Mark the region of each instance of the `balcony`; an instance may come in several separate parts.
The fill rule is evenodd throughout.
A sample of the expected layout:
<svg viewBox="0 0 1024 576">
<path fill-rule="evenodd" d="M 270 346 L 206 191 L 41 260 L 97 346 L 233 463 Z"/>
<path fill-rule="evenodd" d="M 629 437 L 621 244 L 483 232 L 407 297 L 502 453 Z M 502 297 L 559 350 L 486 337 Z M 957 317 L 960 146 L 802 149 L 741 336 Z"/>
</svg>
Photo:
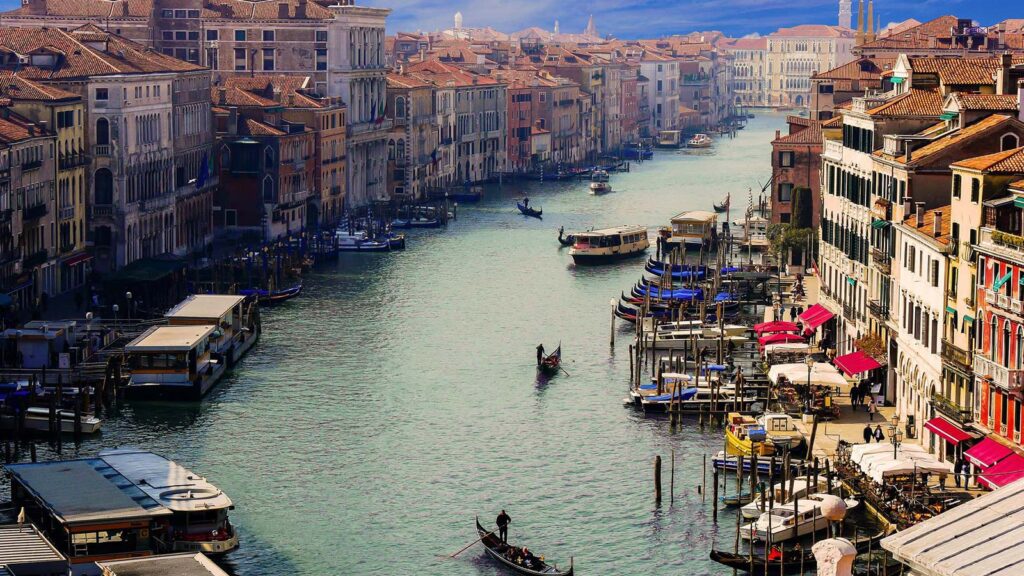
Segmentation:
<svg viewBox="0 0 1024 576">
<path fill-rule="evenodd" d="M 331 186 L 329 192 L 331 196 L 337 196 L 341 194 L 342 188 L 339 184 L 335 186 Z"/>
<path fill-rule="evenodd" d="M 29 270 L 46 263 L 48 259 L 48 254 L 46 250 L 40 250 L 25 257 L 22 262 L 23 270 Z"/>
<path fill-rule="evenodd" d="M 872 260 L 877 270 L 885 275 L 891 275 L 891 257 L 876 248 L 872 250 Z"/>
<path fill-rule="evenodd" d="M 114 217 L 114 206 L 110 204 L 98 204 L 91 206 L 91 218 Z"/>
<path fill-rule="evenodd" d="M 87 164 L 89 159 L 85 154 L 69 154 L 68 155 L 64 155 L 59 159 L 58 164 L 60 170 L 67 170 Z"/>
<path fill-rule="evenodd" d="M 824 142 L 824 148 L 822 156 L 835 161 L 841 161 L 843 153 L 843 147 L 842 142 L 826 139 Z"/>
<path fill-rule="evenodd" d="M 985 302 L 990 305 L 995 306 L 997 302 L 997 297 L 998 297 L 996 293 L 990 290 L 985 290 Z"/>
<path fill-rule="evenodd" d="M 969 309 L 973 309 L 976 307 L 976 303 L 974 298 L 970 297 L 965 297 L 964 299 L 964 303 Z"/>
<path fill-rule="evenodd" d="M 880 302 L 872 300 L 868 302 L 867 306 L 870 314 L 880 321 L 883 322 L 887 321 L 889 317 L 889 311 L 887 306 Z"/>
<path fill-rule="evenodd" d="M 980 354 L 975 354 L 973 365 L 974 371 L 977 376 L 990 380 L 995 385 L 1006 391 L 1015 392 L 1019 392 L 1024 384 L 1024 370 L 1009 369 L 998 364 Z"/>
<path fill-rule="evenodd" d="M 968 375 L 972 373 L 972 362 L 971 353 L 958 347 L 947 341 L 942 342 L 941 356 L 943 361 L 962 372 Z"/>
<path fill-rule="evenodd" d="M 59 219 L 63 221 L 73 219 L 75 215 L 75 206 L 67 206 L 59 209 Z"/>
<path fill-rule="evenodd" d="M 961 426 L 965 426 L 973 421 L 971 410 L 965 409 L 955 402 L 938 393 L 933 393 L 931 399 L 932 405 L 937 412 Z"/>
<path fill-rule="evenodd" d="M 842 308 L 843 310 L 843 316 L 849 320 L 854 320 L 858 317 L 852 306 L 848 304 L 843 304 Z"/>
<path fill-rule="evenodd" d="M 23 172 L 26 172 L 39 169 L 42 165 L 42 160 L 34 160 L 33 161 L 29 161 L 21 164 L 21 168 Z"/>
<path fill-rule="evenodd" d="M 38 219 L 44 216 L 48 213 L 47 203 L 43 202 L 24 208 L 22 216 L 23 221 L 29 221 Z"/>
<path fill-rule="evenodd" d="M 100 145 L 98 144 L 93 146 L 94 156 L 107 157 L 111 156 L 112 150 L 112 146 L 108 144 Z"/>
</svg>

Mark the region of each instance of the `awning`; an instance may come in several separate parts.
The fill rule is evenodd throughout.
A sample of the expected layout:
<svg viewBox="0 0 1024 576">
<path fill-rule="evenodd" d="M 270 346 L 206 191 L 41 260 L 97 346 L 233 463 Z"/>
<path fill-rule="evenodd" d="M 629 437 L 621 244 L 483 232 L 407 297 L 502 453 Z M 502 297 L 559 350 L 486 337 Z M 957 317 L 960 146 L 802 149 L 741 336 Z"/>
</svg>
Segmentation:
<svg viewBox="0 0 1024 576">
<path fill-rule="evenodd" d="M 877 219 L 871 222 L 871 227 L 874 229 L 880 229 L 888 227 L 890 224 L 890 222 L 886 220 Z"/>
<path fill-rule="evenodd" d="M 936 417 L 925 423 L 925 427 L 944 439 L 951 444 L 956 445 L 964 441 L 972 438 L 972 436 L 953 423 L 941 417 Z"/>
<path fill-rule="evenodd" d="M 784 332 L 795 332 L 799 330 L 799 326 L 795 323 L 782 321 L 775 321 L 771 322 L 767 322 L 754 325 L 753 328 L 754 332 L 758 334 Z"/>
<path fill-rule="evenodd" d="M 768 345 L 784 343 L 803 343 L 807 340 L 802 336 L 796 334 L 782 333 L 777 333 L 760 337 L 758 341 L 761 347 L 763 348 Z"/>
<path fill-rule="evenodd" d="M 998 488 L 1006 485 L 1024 477 L 1024 457 L 1014 453 L 984 471 L 978 478 L 978 482 L 992 489 Z"/>
<path fill-rule="evenodd" d="M 902 77 L 892 76 L 889 80 L 894 84 L 902 84 L 905 80 L 906 79 Z"/>
<path fill-rule="evenodd" d="M 946 307 L 946 312 L 956 317 L 957 311 L 955 308 L 949 306 Z"/>
<path fill-rule="evenodd" d="M 799 316 L 799 320 L 803 323 L 806 329 L 813 329 L 823 324 L 835 315 L 821 304 L 815 304 L 807 309 Z"/>
<path fill-rule="evenodd" d="M 951 120 L 958 117 L 958 114 L 954 112 L 945 112 L 940 115 L 940 119 L 943 120 Z"/>
<path fill-rule="evenodd" d="M 994 281 L 992 286 L 992 290 L 997 291 L 1012 277 L 1012 271 L 1008 272 L 1002 277 Z"/>
<path fill-rule="evenodd" d="M 63 261 L 63 264 L 70 267 L 92 259 L 92 255 L 85 253 L 82 253 L 69 257 Z"/>
<path fill-rule="evenodd" d="M 1020 208 L 1024 208 L 1024 197 L 1018 197 L 1015 197 L 1013 203 L 1015 207 Z"/>
<path fill-rule="evenodd" d="M 880 363 L 862 351 L 857 351 L 852 353 L 841 356 L 835 358 L 834 364 L 850 377 L 865 372 L 881 367 Z"/>
<path fill-rule="evenodd" d="M 988 468 L 1005 458 L 1013 453 L 1011 449 L 987 437 L 979 443 L 964 452 L 964 456 L 972 463 L 983 468 Z"/>
</svg>

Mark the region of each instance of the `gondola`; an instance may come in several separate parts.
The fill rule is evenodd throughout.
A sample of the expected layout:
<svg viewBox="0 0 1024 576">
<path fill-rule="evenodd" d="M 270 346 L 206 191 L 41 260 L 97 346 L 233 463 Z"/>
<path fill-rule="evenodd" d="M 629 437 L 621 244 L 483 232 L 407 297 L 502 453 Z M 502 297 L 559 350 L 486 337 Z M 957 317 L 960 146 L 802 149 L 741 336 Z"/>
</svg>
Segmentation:
<svg viewBox="0 0 1024 576">
<path fill-rule="evenodd" d="M 753 495 L 749 492 L 742 492 L 740 493 L 721 496 L 720 500 L 725 507 L 738 507 L 750 503 L 753 499 Z"/>
<path fill-rule="evenodd" d="M 571 246 L 575 243 L 575 235 L 570 234 L 568 235 L 564 235 L 564 228 L 560 228 L 559 233 L 558 240 L 561 245 L 566 247 Z"/>
<path fill-rule="evenodd" d="M 561 355 L 560 345 L 550 354 L 546 355 L 538 366 L 538 370 L 548 375 L 555 375 L 560 371 Z"/>
<path fill-rule="evenodd" d="M 516 573 L 530 575 L 545 576 L 573 576 L 573 562 L 570 558 L 570 567 L 566 570 L 562 570 L 541 560 L 536 561 L 534 567 L 530 568 L 513 561 L 504 554 L 514 547 L 501 542 L 495 531 L 489 531 L 482 526 L 477 518 L 476 526 L 487 554 Z"/>
<path fill-rule="evenodd" d="M 520 202 L 516 203 L 518 210 L 525 216 L 534 217 L 540 219 L 542 218 L 542 209 L 536 209 L 526 206 Z"/>
<path fill-rule="evenodd" d="M 302 284 L 300 283 L 291 287 L 279 290 L 247 289 L 239 290 L 239 294 L 245 296 L 257 295 L 258 303 L 265 305 L 271 305 L 281 303 L 297 296 L 301 293 L 302 288 Z"/>
<path fill-rule="evenodd" d="M 730 197 L 728 194 L 725 199 L 721 203 L 717 203 L 713 204 L 714 211 L 717 213 L 723 213 L 728 211 L 730 206 Z"/>
</svg>

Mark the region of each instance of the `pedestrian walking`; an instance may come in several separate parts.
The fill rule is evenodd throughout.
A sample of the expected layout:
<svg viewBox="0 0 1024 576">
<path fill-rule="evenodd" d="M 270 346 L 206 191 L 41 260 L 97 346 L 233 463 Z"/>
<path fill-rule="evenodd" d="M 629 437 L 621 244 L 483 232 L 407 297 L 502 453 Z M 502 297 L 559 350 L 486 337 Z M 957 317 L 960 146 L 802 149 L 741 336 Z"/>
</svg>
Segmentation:
<svg viewBox="0 0 1024 576">
<path fill-rule="evenodd" d="M 877 406 L 874 398 L 869 395 L 867 409 L 869 416 L 869 420 L 872 421 L 874 420 L 874 417 L 877 411 Z"/>
<path fill-rule="evenodd" d="M 873 437 L 873 432 L 870 424 L 866 424 L 863 433 L 864 443 L 870 443 Z"/>
<path fill-rule="evenodd" d="M 789 311 L 790 321 L 795 323 L 797 315 L 797 311 L 796 307 L 791 307 Z"/>
<path fill-rule="evenodd" d="M 877 443 L 881 443 L 885 438 L 885 436 L 882 430 L 881 425 L 876 425 L 873 436 Z"/>
<path fill-rule="evenodd" d="M 858 400 L 858 386 L 851 386 L 850 393 L 850 399 L 852 407 L 856 408 Z"/>
<path fill-rule="evenodd" d="M 963 466 L 963 461 L 962 457 L 957 457 L 954 464 L 954 480 L 955 486 L 959 488 L 961 485 L 961 474 Z"/>
</svg>

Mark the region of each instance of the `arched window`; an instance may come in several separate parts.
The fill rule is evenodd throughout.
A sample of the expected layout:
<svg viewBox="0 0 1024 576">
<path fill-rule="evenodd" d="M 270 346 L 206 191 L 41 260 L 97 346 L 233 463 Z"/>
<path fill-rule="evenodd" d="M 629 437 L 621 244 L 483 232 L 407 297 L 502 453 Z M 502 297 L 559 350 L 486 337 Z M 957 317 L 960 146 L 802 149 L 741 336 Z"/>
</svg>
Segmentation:
<svg viewBox="0 0 1024 576">
<path fill-rule="evenodd" d="M 989 337 L 987 347 L 991 360 L 996 361 L 996 345 L 997 319 L 994 314 L 990 314 L 989 319 L 990 326 L 989 327 Z"/>
<path fill-rule="evenodd" d="M 1010 329 L 1010 322 L 1006 319 L 1003 324 L 1003 336 L 1001 362 L 1004 367 L 1008 368 L 1010 363 L 1010 344 L 1011 340 Z"/>
<path fill-rule="evenodd" d="M 263 199 L 265 203 L 275 203 L 274 184 L 273 179 L 268 175 L 263 181 L 262 191 L 263 195 Z"/>
<path fill-rule="evenodd" d="M 1022 348 L 1024 348 L 1024 326 L 1018 326 L 1016 334 L 1015 351 L 1015 368 L 1018 370 L 1022 369 L 1022 364 L 1024 364 L 1024 355 L 1022 355 Z"/>
<path fill-rule="evenodd" d="M 1001 151 L 1010 150 L 1019 147 L 1019 138 L 1014 134 L 1006 134 L 1000 139 L 1001 147 Z"/>
<path fill-rule="evenodd" d="M 268 146 L 264 151 L 264 161 L 265 169 L 269 170 L 273 169 L 274 165 L 274 152 L 272 148 Z"/>
<path fill-rule="evenodd" d="M 404 97 L 397 97 L 395 101 L 395 118 L 406 118 L 406 102 Z"/>
<path fill-rule="evenodd" d="M 105 118 L 98 118 L 96 125 L 96 145 L 110 145 L 109 121 Z"/>
<path fill-rule="evenodd" d="M 396 157 L 396 144 L 393 139 L 388 141 L 388 159 L 393 161 Z"/>
<path fill-rule="evenodd" d="M 94 176 L 95 188 L 95 203 L 98 205 L 109 205 L 113 204 L 113 185 L 112 174 L 110 170 L 106 168 L 102 168 L 97 170 Z"/>
</svg>

